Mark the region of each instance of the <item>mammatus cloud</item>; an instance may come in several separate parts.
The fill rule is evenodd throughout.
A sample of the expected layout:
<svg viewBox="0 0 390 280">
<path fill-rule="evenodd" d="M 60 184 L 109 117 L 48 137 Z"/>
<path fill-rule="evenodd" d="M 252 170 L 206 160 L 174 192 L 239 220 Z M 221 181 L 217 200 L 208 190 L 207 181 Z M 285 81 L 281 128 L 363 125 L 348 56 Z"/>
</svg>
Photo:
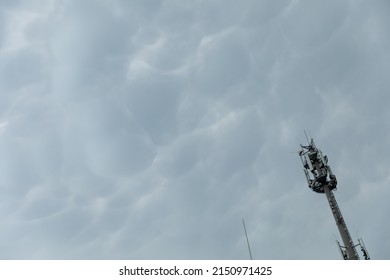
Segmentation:
<svg viewBox="0 0 390 280">
<path fill-rule="evenodd" d="M 325 198 L 307 189 L 297 152 L 300 143 L 306 141 L 302 131 L 306 129 L 329 159 L 340 185 L 336 195 L 354 239 L 362 235 L 373 259 L 388 259 L 389 248 L 383 243 L 389 231 L 384 222 L 387 211 L 388 159 L 382 155 L 388 144 L 388 65 L 388 5 L 386 1 L 374 1 L 369 5 L 359 1 L 191 1 L 67 1 L 43 0 L 38 2 L 20 1 L 3 1 L 0 5 L 0 211 L 0 258 L 7 259 L 243 259 L 248 257 L 241 221 L 245 218 L 254 257 L 260 259 L 340 259 L 335 242 L 338 234 Z"/>
</svg>

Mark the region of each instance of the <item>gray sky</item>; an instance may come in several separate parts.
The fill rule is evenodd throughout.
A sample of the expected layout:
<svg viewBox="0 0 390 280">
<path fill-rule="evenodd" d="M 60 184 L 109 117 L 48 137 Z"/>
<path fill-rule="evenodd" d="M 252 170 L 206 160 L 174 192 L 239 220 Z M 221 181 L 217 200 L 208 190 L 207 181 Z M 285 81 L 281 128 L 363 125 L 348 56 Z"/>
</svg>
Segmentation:
<svg viewBox="0 0 390 280">
<path fill-rule="evenodd" d="M 336 244 L 339 234 L 324 195 L 316 194 L 308 188 L 297 151 L 300 143 L 305 143 L 304 128 L 315 140 L 317 145 L 329 158 L 329 162 L 338 179 L 338 189 L 335 194 L 353 238 L 363 237 L 372 259 L 390 259 L 390 226 L 388 222 L 390 189 L 389 127 L 390 49 L 390 1 L 345 1 L 281 0 L 209 1 L 153 0 L 143 1 L 1 0 L 0 8 L 0 259 L 248 259 L 248 254 L 242 223 L 245 219 L 254 259 L 341 259 Z"/>
</svg>

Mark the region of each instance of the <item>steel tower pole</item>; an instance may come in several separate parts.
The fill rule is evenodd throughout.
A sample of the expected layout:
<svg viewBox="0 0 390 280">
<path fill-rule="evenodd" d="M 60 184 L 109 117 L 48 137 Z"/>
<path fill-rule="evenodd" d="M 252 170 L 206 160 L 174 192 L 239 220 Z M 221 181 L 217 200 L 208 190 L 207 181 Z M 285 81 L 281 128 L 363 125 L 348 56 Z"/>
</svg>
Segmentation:
<svg viewBox="0 0 390 280">
<path fill-rule="evenodd" d="M 325 193 L 326 196 L 344 245 L 342 247 L 338 241 L 338 244 L 344 260 L 356 260 L 360 259 L 355 247 L 360 246 L 364 257 L 367 261 L 370 258 L 363 242 L 359 240 L 359 244 L 358 245 L 354 245 L 352 238 L 349 232 L 332 190 L 336 190 L 337 184 L 337 180 L 328 163 L 328 158 L 322 154 L 322 153 L 315 145 L 313 139 L 311 139 L 307 146 L 301 145 L 301 149 L 299 153 L 304 169 L 309 188 L 318 193 Z"/>
<path fill-rule="evenodd" d="M 333 190 L 330 190 L 328 185 L 327 185 L 325 186 L 324 187 L 324 191 L 326 195 L 328 201 L 341 237 L 347 254 L 348 255 L 343 258 L 351 260 L 358 260 L 359 256 L 356 250 L 351 236 L 345 222 L 340 209 L 338 205 L 335 197 L 332 191 Z"/>
</svg>

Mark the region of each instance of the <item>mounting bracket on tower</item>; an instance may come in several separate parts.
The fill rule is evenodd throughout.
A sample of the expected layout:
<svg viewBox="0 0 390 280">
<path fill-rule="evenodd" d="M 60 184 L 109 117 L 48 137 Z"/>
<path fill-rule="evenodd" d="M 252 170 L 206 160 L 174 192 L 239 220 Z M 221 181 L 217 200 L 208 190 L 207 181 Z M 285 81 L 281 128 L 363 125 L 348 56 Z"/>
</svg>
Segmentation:
<svg viewBox="0 0 390 280">
<path fill-rule="evenodd" d="M 328 186 L 330 190 L 336 190 L 337 182 L 336 176 L 332 172 L 331 168 L 328 164 L 328 160 L 327 156 L 323 156 L 321 150 L 317 149 L 314 142 L 312 138 L 308 146 L 301 145 L 301 150 L 299 153 L 302 162 L 309 187 L 314 191 L 320 193 L 325 193 L 324 187 Z"/>
</svg>

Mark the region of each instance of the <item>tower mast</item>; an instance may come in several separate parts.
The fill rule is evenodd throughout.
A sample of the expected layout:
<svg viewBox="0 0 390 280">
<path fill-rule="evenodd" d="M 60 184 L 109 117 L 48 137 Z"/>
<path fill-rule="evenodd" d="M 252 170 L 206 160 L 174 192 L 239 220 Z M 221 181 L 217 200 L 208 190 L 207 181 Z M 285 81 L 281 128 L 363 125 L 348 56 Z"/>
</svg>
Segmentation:
<svg viewBox="0 0 390 280">
<path fill-rule="evenodd" d="M 310 142 L 307 146 L 302 145 L 299 154 L 303 165 L 309 188 L 318 193 L 325 193 L 326 196 L 340 234 L 343 243 L 342 247 L 338 241 L 340 250 L 344 259 L 347 260 L 358 260 L 360 258 L 356 250 L 356 246 L 360 246 L 362 252 L 365 259 L 369 259 L 368 253 L 364 245 L 363 241 L 359 241 L 358 245 L 354 245 L 353 241 L 334 195 L 332 190 L 336 190 L 337 180 L 330 167 L 328 164 L 328 160 L 327 156 L 323 156 L 322 152 L 315 146 L 313 139 Z"/>
</svg>

